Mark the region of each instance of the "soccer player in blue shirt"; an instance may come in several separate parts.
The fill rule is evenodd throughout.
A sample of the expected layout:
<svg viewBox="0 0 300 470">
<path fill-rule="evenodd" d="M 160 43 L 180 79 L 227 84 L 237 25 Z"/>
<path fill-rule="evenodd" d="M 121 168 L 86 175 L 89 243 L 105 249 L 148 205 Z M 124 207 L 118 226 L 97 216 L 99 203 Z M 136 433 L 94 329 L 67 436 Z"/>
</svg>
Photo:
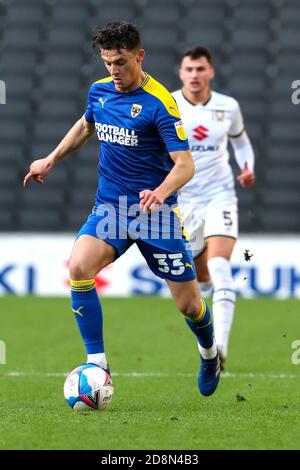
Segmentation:
<svg viewBox="0 0 300 470">
<path fill-rule="evenodd" d="M 133 25 L 125 22 L 116 22 L 96 30 L 93 39 L 93 47 L 104 62 L 110 76 L 94 83 L 90 87 L 86 112 L 74 125 L 52 153 L 45 158 L 34 161 L 24 179 L 24 186 L 32 179 L 42 184 L 49 172 L 66 155 L 82 146 L 95 132 L 100 142 L 99 181 L 95 205 L 87 220 L 78 233 L 70 259 L 70 280 L 73 311 L 87 351 L 87 363 L 94 363 L 107 370 L 108 366 L 104 348 L 101 305 L 95 287 L 95 277 L 99 271 L 123 254 L 132 244 L 136 243 L 152 271 L 167 282 L 177 307 L 185 317 L 185 321 L 196 337 L 200 354 L 199 390 L 205 397 L 213 394 L 218 384 L 220 374 L 219 359 L 213 334 L 213 327 L 209 308 L 200 297 L 192 258 L 184 229 L 179 220 L 177 205 L 177 191 L 194 175 L 194 164 L 176 103 L 170 94 L 159 82 L 143 71 L 141 66 L 144 56 L 139 33 Z"/>
</svg>

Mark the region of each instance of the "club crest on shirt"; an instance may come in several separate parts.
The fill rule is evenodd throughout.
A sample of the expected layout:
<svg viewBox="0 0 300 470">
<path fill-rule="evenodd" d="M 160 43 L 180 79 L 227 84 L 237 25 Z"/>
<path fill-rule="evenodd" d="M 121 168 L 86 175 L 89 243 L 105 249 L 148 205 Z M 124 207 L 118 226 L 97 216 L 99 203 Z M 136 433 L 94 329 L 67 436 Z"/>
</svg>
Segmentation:
<svg viewBox="0 0 300 470">
<path fill-rule="evenodd" d="M 212 116 L 214 120 L 219 121 L 223 121 L 224 119 L 224 110 L 213 110 L 212 113 L 213 116 Z"/>
<path fill-rule="evenodd" d="M 137 104 L 133 104 L 131 108 L 131 115 L 133 118 L 137 117 L 140 113 L 142 109 L 142 105 Z"/>
</svg>

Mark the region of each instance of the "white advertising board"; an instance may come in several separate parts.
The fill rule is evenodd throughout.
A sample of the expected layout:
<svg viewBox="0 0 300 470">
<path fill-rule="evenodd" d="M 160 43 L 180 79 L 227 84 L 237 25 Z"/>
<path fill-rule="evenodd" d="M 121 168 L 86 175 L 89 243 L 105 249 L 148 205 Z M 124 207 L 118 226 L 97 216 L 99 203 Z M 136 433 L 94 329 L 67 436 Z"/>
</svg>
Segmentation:
<svg viewBox="0 0 300 470">
<path fill-rule="evenodd" d="M 9 293 L 19 295 L 60 296 L 69 295 L 68 274 L 68 261 L 74 241 L 74 236 L 69 234 L 58 235 L 36 234 L 8 234 L 0 236 L 0 296 Z M 257 296 L 272 296 L 280 298 L 295 297 L 300 298 L 300 238 L 284 236 L 241 236 L 236 245 L 232 259 L 232 267 L 235 285 L 238 295 L 249 298 Z M 114 263 L 103 270 L 96 278 L 99 295 L 110 296 L 153 295 L 169 296 L 168 289 L 163 280 L 155 276 L 148 267 L 135 245 Z M 245 261 L 245 249 L 253 255 L 249 261 Z"/>
</svg>

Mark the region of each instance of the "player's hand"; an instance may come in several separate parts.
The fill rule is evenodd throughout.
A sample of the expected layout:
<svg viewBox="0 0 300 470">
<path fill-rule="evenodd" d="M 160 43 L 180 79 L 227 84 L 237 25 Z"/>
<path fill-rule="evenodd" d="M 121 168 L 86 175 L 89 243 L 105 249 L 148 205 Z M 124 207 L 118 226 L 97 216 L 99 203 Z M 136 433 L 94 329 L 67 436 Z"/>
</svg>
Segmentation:
<svg viewBox="0 0 300 470">
<path fill-rule="evenodd" d="M 247 189 L 252 188 L 255 183 L 255 176 L 254 172 L 250 171 L 246 162 L 243 170 L 242 170 L 240 175 L 237 178 L 237 179 L 242 187 Z"/>
<path fill-rule="evenodd" d="M 152 213 L 158 211 L 164 201 L 164 198 L 155 190 L 144 190 L 139 193 L 140 197 L 140 208 L 142 209 L 143 213 Z"/>
<path fill-rule="evenodd" d="M 48 157 L 45 158 L 33 161 L 31 164 L 28 172 L 24 178 L 23 182 L 23 186 L 24 188 L 31 179 L 32 179 L 41 184 L 43 184 L 46 177 L 50 171 L 53 165 Z"/>
</svg>

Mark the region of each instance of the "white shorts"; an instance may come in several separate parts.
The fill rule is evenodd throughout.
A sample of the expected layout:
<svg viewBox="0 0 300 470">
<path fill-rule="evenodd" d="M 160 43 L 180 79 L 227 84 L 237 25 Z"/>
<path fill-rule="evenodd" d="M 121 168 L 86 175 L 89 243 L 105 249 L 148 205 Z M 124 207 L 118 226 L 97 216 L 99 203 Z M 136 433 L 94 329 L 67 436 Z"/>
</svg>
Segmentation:
<svg viewBox="0 0 300 470">
<path fill-rule="evenodd" d="M 228 190 L 218 194 L 209 200 L 199 202 L 197 199 L 190 201 L 185 200 L 179 196 L 179 206 L 184 223 L 185 229 L 190 236 L 190 243 L 193 257 L 197 257 L 204 251 L 206 243 L 206 239 L 213 236 L 222 236 L 237 239 L 238 233 L 238 218 L 237 199 L 234 190 Z"/>
</svg>

